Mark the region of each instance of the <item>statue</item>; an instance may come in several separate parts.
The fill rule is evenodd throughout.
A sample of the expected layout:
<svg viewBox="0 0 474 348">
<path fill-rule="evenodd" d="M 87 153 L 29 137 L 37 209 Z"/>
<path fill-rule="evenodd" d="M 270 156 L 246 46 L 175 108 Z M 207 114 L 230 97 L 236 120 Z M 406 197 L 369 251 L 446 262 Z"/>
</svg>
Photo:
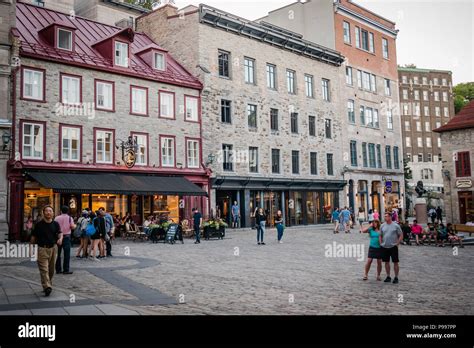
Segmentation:
<svg viewBox="0 0 474 348">
<path fill-rule="evenodd" d="M 420 198 L 427 192 L 424 188 L 423 186 L 423 182 L 420 180 L 419 182 L 418 180 L 415 190 L 418 195 L 418 198 Z"/>
</svg>

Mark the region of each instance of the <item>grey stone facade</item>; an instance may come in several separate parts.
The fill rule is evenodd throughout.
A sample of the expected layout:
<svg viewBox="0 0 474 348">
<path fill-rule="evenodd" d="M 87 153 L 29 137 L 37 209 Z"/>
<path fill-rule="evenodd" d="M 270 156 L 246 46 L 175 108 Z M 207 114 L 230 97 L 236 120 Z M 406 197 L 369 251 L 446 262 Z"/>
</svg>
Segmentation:
<svg viewBox="0 0 474 348">
<path fill-rule="evenodd" d="M 340 78 L 342 68 L 313 59 L 243 36 L 215 28 L 200 22 L 200 15 L 197 8 L 187 7 L 187 12 L 178 11 L 175 7 L 167 6 L 138 19 L 137 30 L 144 32 L 178 58 L 195 75 L 203 82 L 204 88 L 202 95 L 203 133 L 204 158 L 211 154 L 216 155 L 218 161 L 211 164 L 214 178 L 222 177 L 228 180 L 234 177 L 243 177 L 252 180 L 264 179 L 305 180 L 340 181 L 343 164 L 343 150 L 341 146 L 344 128 L 340 115 L 345 112 L 341 101 Z M 223 144 L 232 144 L 234 151 L 248 151 L 249 146 L 258 147 L 258 173 L 250 173 L 248 162 L 236 163 L 232 171 L 223 170 L 223 164 L 220 160 Z M 219 77 L 219 49 L 230 53 L 230 78 Z M 245 83 L 244 76 L 244 57 L 252 58 L 255 62 L 255 84 Z M 221 102 L 224 99 L 232 102 L 232 123 L 224 123 L 221 119 Z M 276 66 L 276 89 L 267 89 L 266 70 L 267 62 Z M 280 174 L 273 174 L 271 168 L 271 149 L 280 149 L 281 169 Z M 289 94 L 287 90 L 286 69 L 295 70 L 297 89 L 296 94 Z M 246 110 L 248 104 L 257 105 L 257 127 L 249 128 Z M 291 160 L 292 150 L 300 152 L 300 174 L 292 174 Z M 276 133 L 270 129 L 270 108 L 278 109 L 279 128 Z M 314 97 L 310 98 L 305 95 L 305 74 L 313 75 Z M 318 152 L 317 175 L 310 174 L 309 152 Z M 322 79 L 330 79 L 330 101 L 322 100 Z M 290 112 L 298 113 L 298 134 L 292 133 L 290 129 Z M 333 154 L 334 164 L 333 175 L 327 175 L 326 157 L 328 153 Z M 309 116 L 316 116 L 316 136 L 310 136 L 308 126 Z M 325 119 L 330 119 L 332 123 L 332 139 L 325 138 Z M 213 208 L 217 202 L 214 189 L 211 200 Z M 247 215 L 249 206 L 246 197 L 245 202 Z"/>
</svg>

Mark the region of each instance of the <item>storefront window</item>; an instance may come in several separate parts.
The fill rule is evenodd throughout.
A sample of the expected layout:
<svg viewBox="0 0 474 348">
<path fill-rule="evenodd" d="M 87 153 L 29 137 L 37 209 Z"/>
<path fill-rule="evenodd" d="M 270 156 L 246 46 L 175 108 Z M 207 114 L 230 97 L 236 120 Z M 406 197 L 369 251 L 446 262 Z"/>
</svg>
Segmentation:
<svg viewBox="0 0 474 348">
<path fill-rule="evenodd" d="M 364 212 L 368 213 L 367 204 L 367 193 L 368 195 L 367 188 L 367 181 L 359 181 L 358 184 L 358 191 L 357 198 L 356 196 L 357 201 L 356 203 L 357 207 L 362 208 Z"/>
<path fill-rule="evenodd" d="M 180 221 L 179 220 L 179 197 L 175 196 L 155 195 L 153 202 L 153 214 L 163 214 L 167 215 L 176 222 Z M 133 204 L 132 207 L 133 209 Z"/>
<path fill-rule="evenodd" d="M 335 198 L 334 192 L 324 192 L 323 211 L 323 216 L 324 222 L 330 222 L 333 209 L 334 209 L 334 196 Z"/>
<path fill-rule="evenodd" d="M 399 190 L 400 190 L 399 186 L 399 182 L 393 180 L 392 185 L 392 192 L 390 193 L 385 193 L 385 210 L 391 210 L 399 207 L 400 194 Z"/>
<path fill-rule="evenodd" d="M 55 206 L 53 190 L 40 187 L 38 183 L 30 182 L 26 182 L 24 190 L 24 213 L 23 215 L 25 224 L 30 217 L 36 222 L 42 218 L 42 210 L 44 206 L 49 205 Z"/>
<path fill-rule="evenodd" d="M 306 203 L 307 219 L 307 223 L 310 224 L 315 224 L 319 222 L 320 212 L 320 208 L 319 206 L 320 202 L 319 197 L 319 193 L 317 192 L 308 192 L 307 195 Z"/>
</svg>

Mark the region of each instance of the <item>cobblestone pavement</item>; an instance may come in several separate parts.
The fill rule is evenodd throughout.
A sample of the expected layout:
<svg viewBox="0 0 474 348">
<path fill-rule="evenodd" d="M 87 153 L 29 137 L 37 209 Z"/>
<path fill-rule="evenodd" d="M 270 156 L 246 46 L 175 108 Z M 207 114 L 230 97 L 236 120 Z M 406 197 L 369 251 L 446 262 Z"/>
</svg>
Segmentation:
<svg viewBox="0 0 474 348">
<path fill-rule="evenodd" d="M 351 234 L 333 234 L 330 226 L 314 226 L 301 228 L 287 228 L 282 245 L 276 242 L 276 229 L 266 229 L 265 246 L 256 245 L 256 232 L 251 230 L 228 230 L 224 240 L 203 241 L 198 246 L 187 238 L 184 244 L 153 244 L 146 242 L 116 241 L 113 247 L 114 258 L 108 258 L 99 262 L 71 259 L 73 276 L 56 275 L 53 284 L 80 296 L 86 294 L 88 298 L 105 303 L 127 305 L 143 314 L 266 314 L 270 315 L 297 314 L 329 315 L 334 314 L 394 314 L 425 315 L 474 314 L 472 297 L 474 256 L 474 246 L 467 246 L 454 255 L 451 247 L 440 248 L 432 246 L 400 246 L 400 284 L 383 283 L 375 280 L 375 262 L 372 267 L 368 282 L 362 279 L 369 238 L 354 229 Z M 39 282 L 39 275 L 34 263 L 24 260 L 0 259 L 1 270 L 0 275 L 4 274 Z M 363 246 L 363 261 L 358 261 L 356 257 L 326 257 L 326 246 L 336 244 L 351 244 Z"/>
</svg>

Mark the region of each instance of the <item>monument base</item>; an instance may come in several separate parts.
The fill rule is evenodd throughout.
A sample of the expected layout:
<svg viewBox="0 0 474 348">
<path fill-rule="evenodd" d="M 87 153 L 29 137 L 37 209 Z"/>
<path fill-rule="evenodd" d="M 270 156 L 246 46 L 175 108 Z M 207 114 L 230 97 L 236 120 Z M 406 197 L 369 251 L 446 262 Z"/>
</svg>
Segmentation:
<svg viewBox="0 0 474 348">
<path fill-rule="evenodd" d="M 417 223 L 421 225 L 425 225 L 428 223 L 427 206 L 426 199 L 424 198 L 417 198 L 415 201 L 415 217 L 417 221 Z"/>
</svg>

